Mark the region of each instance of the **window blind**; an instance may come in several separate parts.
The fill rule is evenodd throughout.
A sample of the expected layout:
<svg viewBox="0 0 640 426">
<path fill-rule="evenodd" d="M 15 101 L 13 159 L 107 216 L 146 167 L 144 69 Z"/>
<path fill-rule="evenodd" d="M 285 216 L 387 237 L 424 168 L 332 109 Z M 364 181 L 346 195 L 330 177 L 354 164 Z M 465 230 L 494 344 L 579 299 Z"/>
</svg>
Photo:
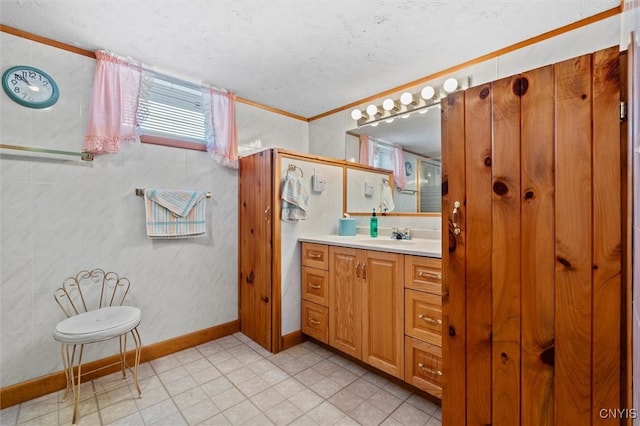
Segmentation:
<svg viewBox="0 0 640 426">
<path fill-rule="evenodd" d="M 153 81 L 146 99 L 140 99 L 139 119 L 141 135 L 146 135 L 197 143 L 205 145 L 205 132 L 202 93 L 200 87 L 164 75 L 154 75 Z"/>
</svg>

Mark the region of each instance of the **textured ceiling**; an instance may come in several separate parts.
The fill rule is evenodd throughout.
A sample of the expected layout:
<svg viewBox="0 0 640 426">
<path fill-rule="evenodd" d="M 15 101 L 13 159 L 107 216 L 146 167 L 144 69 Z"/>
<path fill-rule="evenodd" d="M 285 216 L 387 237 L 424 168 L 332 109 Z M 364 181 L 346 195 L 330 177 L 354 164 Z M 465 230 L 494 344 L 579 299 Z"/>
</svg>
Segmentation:
<svg viewBox="0 0 640 426">
<path fill-rule="evenodd" d="M 618 6 L 620 0 L 530 0 L 421 1 L 277 0 L 198 0 L 124 1 L 120 0 L 66 1 L 0 0 L 0 23 L 87 50 L 107 49 L 124 56 L 129 56 L 165 73 L 193 81 L 202 81 L 234 91 L 238 96 L 304 117 L 312 117 L 431 74 L 548 31 Z"/>
</svg>

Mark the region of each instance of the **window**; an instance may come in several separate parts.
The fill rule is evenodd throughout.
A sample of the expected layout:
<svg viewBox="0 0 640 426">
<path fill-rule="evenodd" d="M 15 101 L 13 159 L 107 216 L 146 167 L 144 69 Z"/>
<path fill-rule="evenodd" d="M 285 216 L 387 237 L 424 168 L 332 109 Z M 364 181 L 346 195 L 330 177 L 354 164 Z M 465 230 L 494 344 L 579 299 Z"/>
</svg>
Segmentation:
<svg viewBox="0 0 640 426">
<path fill-rule="evenodd" d="M 394 170 L 394 160 L 395 156 L 393 147 L 389 145 L 373 140 L 373 167 L 375 167 L 390 170 Z"/>
<path fill-rule="evenodd" d="M 206 149 L 202 91 L 199 86 L 166 76 L 154 73 L 151 85 L 141 97 L 138 111 L 139 121 L 140 138 L 142 142 L 187 148 L 205 151 Z"/>
</svg>

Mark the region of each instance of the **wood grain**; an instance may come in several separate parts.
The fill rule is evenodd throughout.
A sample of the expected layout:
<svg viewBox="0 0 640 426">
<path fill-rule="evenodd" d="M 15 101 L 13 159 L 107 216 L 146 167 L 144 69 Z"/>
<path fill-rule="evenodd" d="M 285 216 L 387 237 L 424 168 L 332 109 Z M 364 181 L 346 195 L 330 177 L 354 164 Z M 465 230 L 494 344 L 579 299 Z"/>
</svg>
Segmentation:
<svg viewBox="0 0 640 426">
<path fill-rule="evenodd" d="M 467 424 L 491 424 L 492 403 L 491 399 L 492 365 L 491 359 L 492 349 L 492 265 L 491 260 L 492 240 L 491 197 L 492 177 L 492 86 L 487 84 L 469 89 L 465 97 L 465 135 L 466 191 L 466 298 L 474 302 L 467 305 L 466 332 L 467 368 L 472 373 L 467 376 Z"/>
<path fill-rule="evenodd" d="M 521 74 L 528 82 L 528 89 L 521 99 L 521 274 L 521 376 L 521 417 L 523 426 L 552 426 L 554 413 L 553 397 L 554 303 L 554 134 L 554 113 L 553 66 L 548 66 Z"/>
<path fill-rule="evenodd" d="M 592 384 L 593 388 L 592 407 L 593 424 L 608 424 L 612 421 L 599 415 L 600 408 L 621 408 L 621 376 L 620 353 L 610 348 L 619 348 L 621 344 L 621 276 L 621 215 L 613 213 L 621 211 L 621 188 L 620 125 L 618 121 L 620 97 L 620 73 L 618 47 L 603 50 L 593 54 L 593 119 L 593 173 L 592 177 L 593 197 L 593 311 Z"/>
<path fill-rule="evenodd" d="M 493 83 L 493 160 L 492 183 L 492 306 L 493 340 L 492 353 L 493 367 L 492 372 L 493 388 L 492 403 L 493 407 L 492 425 L 512 425 L 520 422 L 520 217 L 520 96 L 514 92 L 520 92 L 520 78 L 516 76 L 499 80 Z"/>
<path fill-rule="evenodd" d="M 466 421 L 466 341 L 465 328 L 466 324 L 465 263 L 465 151 L 465 118 L 464 114 L 465 92 L 450 94 L 442 103 L 442 182 L 443 187 L 442 214 L 443 244 L 442 248 L 443 286 L 443 345 L 442 416 L 443 423 L 449 425 L 463 425 Z M 454 201 L 460 201 L 463 207 L 457 216 L 457 220 L 463 232 L 457 237 L 452 232 L 452 213 Z"/>
<path fill-rule="evenodd" d="M 555 397 L 555 424 L 590 424 L 592 387 L 591 383 L 592 317 L 592 201 L 592 186 L 591 165 L 592 161 L 591 104 L 591 55 L 587 55 L 555 64 L 556 131 L 555 222 L 556 256 L 555 279 Z"/>
<path fill-rule="evenodd" d="M 273 327 L 271 306 L 273 302 L 272 285 L 272 223 L 271 218 L 273 194 L 273 154 L 270 149 L 240 159 L 239 188 L 240 205 L 239 213 L 240 242 L 239 246 L 240 272 L 239 280 L 240 292 L 240 312 L 242 332 L 268 350 L 272 350 L 273 344 L 272 335 Z M 277 340 L 280 341 L 280 333 L 277 329 Z"/>
<path fill-rule="evenodd" d="M 362 360 L 367 363 L 400 379 L 404 379 L 404 259 L 402 254 L 367 250 L 360 252 L 365 266 L 366 264 L 365 276 L 362 281 Z"/>
<path fill-rule="evenodd" d="M 356 274 L 356 263 L 360 261 L 358 250 L 344 247 L 330 246 L 329 252 L 329 344 L 354 358 L 361 359 L 362 352 L 361 343 L 361 327 L 362 320 L 361 305 L 362 293 L 361 284 Z"/>
</svg>

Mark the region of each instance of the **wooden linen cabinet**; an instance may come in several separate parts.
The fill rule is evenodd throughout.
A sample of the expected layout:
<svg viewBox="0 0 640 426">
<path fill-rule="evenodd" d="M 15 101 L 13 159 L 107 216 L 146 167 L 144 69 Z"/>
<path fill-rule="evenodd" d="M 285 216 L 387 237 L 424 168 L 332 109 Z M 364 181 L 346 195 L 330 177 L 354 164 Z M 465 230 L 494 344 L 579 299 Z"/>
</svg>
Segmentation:
<svg viewBox="0 0 640 426">
<path fill-rule="evenodd" d="M 329 344 L 347 354 L 398 378 L 404 379 L 404 284 L 403 279 L 404 259 L 402 254 L 356 249 L 344 247 L 329 246 Z"/>
<path fill-rule="evenodd" d="M 616 422 L 600 416 L 600 409 L 624 409 L 625 379 L 621 358 L 623 306 L 621 239 L 621 211 L 620 54 L 617 46 L 452 94 L 443 100 L 443 266 L 444 276 L 443 389 L 442 408 L 444 425 L 591 425 Z"/>
</svg>

